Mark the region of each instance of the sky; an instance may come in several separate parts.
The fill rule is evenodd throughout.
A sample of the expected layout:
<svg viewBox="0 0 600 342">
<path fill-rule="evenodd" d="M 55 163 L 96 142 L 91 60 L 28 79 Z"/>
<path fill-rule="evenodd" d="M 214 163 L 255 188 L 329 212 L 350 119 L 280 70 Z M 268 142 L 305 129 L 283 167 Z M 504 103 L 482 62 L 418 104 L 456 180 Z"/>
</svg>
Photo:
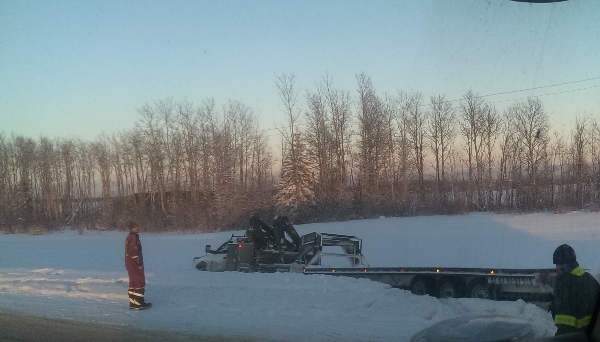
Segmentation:
<svg viewBox="0 0 600 342">
<path fill-rule="evenodd" d="M 96 139 L 102 133 L 110 134 L 132 129 L 138 117 L 137 108 L 168 98 L 200 106 L 205 99 L 214 98 L 219 108 L 231 101 L 240 101 L 254 110 L 264 130 L 282 126 L 286 123 L 276 85 L 277 76 L 294 74 L 302 111 L 306 110 L 304 96 L 327 74 L 336 88 L 348 91 L 355 98 L 358 74 L 363 72 L 370 77 L 379 95 L 397 95 L 399 91 L 420 91 L 426 100 L 433 95 L 444 94 L 448 100 L 459 100 L 469 89 L 483 96 L 502 110 L 517 99 L 539 95 L 554 128 L 560 130 L 569 125 L 575 116 L 600 116 L 600 2 L 596 0 L 574 0 L 549 4 L 532 4 L 502 0 L 359 1 L 355 0 L 258 1 L 110 1 L 22 1 L 0 0 L 0 133 L 36 137 Z"/>
<path fill-rule="evenodd" d="M 244 341 L 373 341 L 410 341 L 412 336 L 441 322 L 467 316 L 493 316 L 499 319 L 511 318 L 529 324 L 535 337 L 550 336 L 556 331 L 550 312 L 524 301 L 495 301 L 472 298 L 438 298 L 421 296 L 375 281 L 325 275 L 303 275 L 299 273 L 274 273 L 202 272 L 194 268 L 193 258 L 204 255 L 204 245 L 211 244 L 214 249 L 236 232 L 151 234 L 140 232 L 147 283 L 145 298 L 154 305 L 151 309 L 137 312 L 128 310 L 127 275 L 123 263 L 123 242 L 128 233 L 121 231 L 66 230 L 44 235 L 0 234 L 0 314 L 11 313 L 90 323 L 101 323 L 119 327 L 232 337 Z M 562 214 L 540 213 L 518 215 L 484 213 L 449 216 L 442 215 L 398 218 L 388 218 L 295 225 L 300 236 L 312 232 L 353 235 L 362 239 L 362 252 L 371 267 L 440 267 L 487 268 L 552 269 L 552 253 L 559 244 L 568 243 L 576 250 L 578 263 L 600 279 L 600 259 L 598 255 L 600 213 L 580 211 Z M 263 218 L 269 225 L 273 220 Z M 112 340 L 124 340 L 116 336 Z"/>
</svg>

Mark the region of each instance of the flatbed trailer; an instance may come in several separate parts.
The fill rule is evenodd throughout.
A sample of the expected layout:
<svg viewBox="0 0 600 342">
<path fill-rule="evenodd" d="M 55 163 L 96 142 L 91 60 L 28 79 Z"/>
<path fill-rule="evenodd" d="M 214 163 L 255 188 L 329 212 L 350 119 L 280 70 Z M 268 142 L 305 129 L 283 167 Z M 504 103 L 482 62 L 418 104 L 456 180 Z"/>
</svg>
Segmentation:
<svg viewBox="0 0 600 342">
<path fill-rule="evenodd" d="M 397 288 L 408 290 L 415 294 L 422 295 L 429 295 L 441 298 L 456 298 L 460 297 L 492 299 L 497 300 L 512 300 L 521 299 L 531 302 L 551 302 L 556 269 L 503 269 L 481 268 L 444 268 L 422 267 L 338 267 L 304 266 L 300 271 L 305 274 L 323 274 L 368 279 L 385 283 Z"/>
</svg>

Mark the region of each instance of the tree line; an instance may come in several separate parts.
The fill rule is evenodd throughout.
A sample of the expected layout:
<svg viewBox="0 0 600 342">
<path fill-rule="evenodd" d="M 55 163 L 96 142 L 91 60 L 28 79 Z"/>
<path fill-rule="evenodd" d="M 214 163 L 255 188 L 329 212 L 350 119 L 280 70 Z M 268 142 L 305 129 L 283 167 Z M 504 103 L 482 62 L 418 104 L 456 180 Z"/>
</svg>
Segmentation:
<svg viewBox="0 0 600 342">
<path fill-rule="evenodd" d="M 336 88 L 331 78 L 325 74 L 312 89 L 299 90 L 294 74 L 277 76 L 275 82 L 282 106 L 285 124 L 276 135 L 282 140 L 276 153 L 252 108 L 234 100 L 220 106 L 210 97 L 199 105 L 168 98 L 138 107 L 136 125 L 128 130 L 99 137 L 91 142 L 75 139 L 34 138 L 0 134 L 0 224 L 4 232 L 34 232 L 67 226 L 92 229 L 123 229 L 125 221 L 134 219 L 153 231 L 244 229 L 251 213 L 259 213 L 267 220 L 276 214 L 287 214 L 296 223 L 388 216 L 465 213 L 475 211 L 529 211 L 578 209 L 588 206 L 597 207 L 600 158 L 600 126 L 592 116 L 575 117 L 574 128 L 567 132 L 553 131 L 540 98 L 518 99 L 502 110 L 473 91 L 467 91 L 459 101 L 450 101 L 442 94 L 425 97 L 419 92 L 378 93 L 368 75 L 361 73 L 356 76 L 357 87 L 354 92 Z"/>
</svg>

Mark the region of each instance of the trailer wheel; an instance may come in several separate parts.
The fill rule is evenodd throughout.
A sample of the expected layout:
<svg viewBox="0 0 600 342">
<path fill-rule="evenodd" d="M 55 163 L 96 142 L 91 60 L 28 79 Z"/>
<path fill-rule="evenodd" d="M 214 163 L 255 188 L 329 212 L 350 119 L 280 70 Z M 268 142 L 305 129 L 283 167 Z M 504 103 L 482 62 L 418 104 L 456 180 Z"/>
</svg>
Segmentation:
<svg viewBox="0 0 600 342">
<path fill-rule="evenodd" d="M 195 265 L 196 269 L 200 270 L 201 271 L 207 271 L 207 266 L 206 262 L 202 261 L 200 262 Z"/>
<path fill-rule="evenodd" d="M 481 279 L 474 279 L 469 282 L 467 289 L 467 294 L 469 298 L 473 298 L 488 299 L 491 297 L 489 287 L 485 281 Z"/>
<path fill-rule="evenodd" d="M 457 279 L 451 278 L 442 278 L 439 283 L 437 290 L 437 294 L 438 298 L 458 298 L 462 297 L 462 287 L 460 283 Z"/>
<path fill-rule="evenodd" d="M 425 277 L 416 277 L 411 281 L 410 288 L 410 289 L 413 294 L 420 295 L 433 295 L 434 286 L 433 282 L 429 279 Z"/>
</svg>

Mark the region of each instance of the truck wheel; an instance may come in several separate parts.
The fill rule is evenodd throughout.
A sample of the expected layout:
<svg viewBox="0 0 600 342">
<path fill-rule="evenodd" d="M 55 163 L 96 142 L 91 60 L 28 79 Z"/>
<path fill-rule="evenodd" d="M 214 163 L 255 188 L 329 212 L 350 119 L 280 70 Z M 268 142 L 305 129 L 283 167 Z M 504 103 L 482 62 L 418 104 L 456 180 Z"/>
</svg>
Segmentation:
<svg viewBox="0 0 600 342">
<path fill-rule="evenodd" d="M 476 298 L 487 299 L 491 298 L 488 284 L 484 280 L 478 279 L 474 279 L 469 282 L 467 289 L 467 294 L 469 298 Z"/>
<path fill-rule="evenodd" d="M 195 267 L 197 267 L 195 268 L 201 271 L 207 271 L 207 266 L 206 262 L 202 261 L 198 263 L 197 263 Z"/>
<path fill-rule="evenodd" d="M 413 294 L 420 295 L 432 295 L 434 287 L 433 283 L 430 279 L 423 277 L 416 277 L 411 281 L 410 288 L 410 289 Z"/>
<path fill-rule="evenodd" d="M 462 297 L 462 287 L 460 283 L 457 279 L 449 278 L 442 278 L 439 283 L 437 291 L 438 298 L 458 298 Z"/>
</svg>

